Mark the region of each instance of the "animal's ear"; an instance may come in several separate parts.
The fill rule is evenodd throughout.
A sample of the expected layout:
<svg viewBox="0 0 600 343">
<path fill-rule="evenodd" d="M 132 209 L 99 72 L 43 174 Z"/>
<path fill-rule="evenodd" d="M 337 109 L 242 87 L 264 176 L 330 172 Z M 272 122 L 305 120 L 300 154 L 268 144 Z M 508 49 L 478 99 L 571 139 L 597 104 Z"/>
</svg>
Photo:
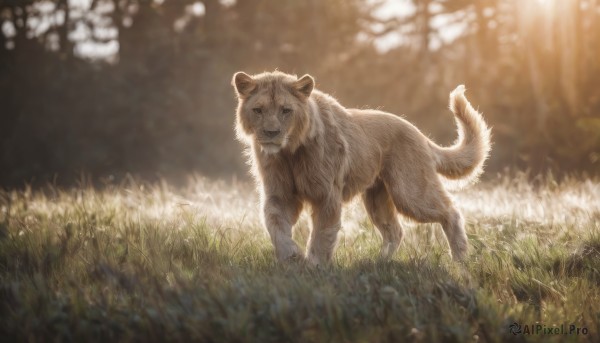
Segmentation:
<svg viewBox="0 0 600 343">
<path fill-rule="evenodd" d="M 237 94 L 241 98 L 246 97 L 257 87 L 256 81 L 252 77 L 247 74 L 243 72 L 238 72 L 234 74 L 232 82 Z"/>
<path fill-rule="evenodd" d="M 314 84 L 315 82 L 313 78 L 310 75 L 306 74 L 299 79 L 295 82 L 293 83 L 293 87 L 295 91 L 296 91 L 301 95 L 307 98 L 309 97 L 311 93 L 314 88 Z"/>
</svg>

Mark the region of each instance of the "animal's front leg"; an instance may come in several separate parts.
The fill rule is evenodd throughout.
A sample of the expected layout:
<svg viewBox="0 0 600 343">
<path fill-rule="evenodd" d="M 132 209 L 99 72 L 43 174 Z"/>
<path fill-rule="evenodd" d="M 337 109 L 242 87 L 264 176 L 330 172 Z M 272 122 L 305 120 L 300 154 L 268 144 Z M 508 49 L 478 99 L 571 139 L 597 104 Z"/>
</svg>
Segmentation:
<svg viewBox="0 0 600 343">
<path fill-rule="evenodd" d="M 334 251 L 337 240 L 337 234 L 341 227 L 341 201 L 330 199 L 319 204 L 313 204 L 312 223 L 312 229 L 307 247 L 307 258 L 310 263 L 314 265 L 322 265 L 330 262 Z"/>
<path fill-rule="evenodd" d="M 263 205 L 263 211 L 265 224 L 269 233 L 275 249 L 276 255 L 279 261 L 286 261 L 304 258 L 301 250 L 292 238 L 292 229 L 300 214 L 302 207 L 302 203 L 296 199 L 287 199 L 283 197 L 271 196 L 266 199 Z"/>
</svg>

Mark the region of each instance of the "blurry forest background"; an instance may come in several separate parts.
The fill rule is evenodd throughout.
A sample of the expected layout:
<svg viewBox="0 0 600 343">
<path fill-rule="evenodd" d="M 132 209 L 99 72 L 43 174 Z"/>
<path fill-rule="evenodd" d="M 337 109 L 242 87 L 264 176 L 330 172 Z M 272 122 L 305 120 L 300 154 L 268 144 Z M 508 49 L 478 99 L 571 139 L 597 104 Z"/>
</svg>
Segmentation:
<svg viewBox="0 0 600 343">
<path fill-rule="evenodd" d="M 118 179 L 129 173 L 144 178 L 166 177 L 174 179 L 191 172 L 222 178 L 247 175 L 241 145 L 235 141 L 233 131 L 236 100 L 230 84 L 232 74 L 239 70 L 254 73 L 277 69 L 287 72 L 314 75 L 318 88 L 335 96 L 347 107 L 375 107 L 404 116 L 440 144 L 450 144 L 455 138 L 455 125 L 447 107 L 447 95 L 458 83 L 467 85 L 468 96 L 493 128 L 494 146 L 487 170 L 492 173 L 509 168 L 541 171 L 598 173 L 600 166 L 600 0 L 270 0 L 56 0 L 0 0 L 0 187 L 49 182 L 70 183 L 83 172 L 98 180 L 109 177 Z"/>
</svg>

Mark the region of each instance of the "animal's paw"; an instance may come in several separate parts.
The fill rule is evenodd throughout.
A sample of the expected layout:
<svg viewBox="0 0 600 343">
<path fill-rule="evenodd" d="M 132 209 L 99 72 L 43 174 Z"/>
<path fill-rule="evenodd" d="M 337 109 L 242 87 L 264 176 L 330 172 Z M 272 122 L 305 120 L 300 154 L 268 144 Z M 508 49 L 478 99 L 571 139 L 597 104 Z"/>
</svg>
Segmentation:
<svg viewBox="0 0 600 343">
<path fill-rule="evenodd" d="M 468 249 L 467 246 L 465 246 L 458 249 L 456 248 L 451 250 L 452 259 L 453 261 L 460 262 L 465 262 L 467 258 L 468 253 Z"/>
<path fill-rule="evenodd" d="M 289 264 L 304 264 L 306 261 L 305 257 L 300 253 L 294 253 L 281 261 L 284 263 Z"/>
<path fill-rule="evenodd" d="M 308 254 L 306 258 L 307 264 L 310 267 L 316 269 L 321 269 L 325 268 L 331 264 L 331 263 L 330 259 L 326 258 L 320 257 L 314 254 Z"/>
<path fill-rule="evenodd" d="M 291 242 L 288 244 L 281 245 L 275 247 L 276 255 L 279 262 L 285 263 L 304 260 L 303 254 L 299 247 L 293 242 Z"/>
</svg>

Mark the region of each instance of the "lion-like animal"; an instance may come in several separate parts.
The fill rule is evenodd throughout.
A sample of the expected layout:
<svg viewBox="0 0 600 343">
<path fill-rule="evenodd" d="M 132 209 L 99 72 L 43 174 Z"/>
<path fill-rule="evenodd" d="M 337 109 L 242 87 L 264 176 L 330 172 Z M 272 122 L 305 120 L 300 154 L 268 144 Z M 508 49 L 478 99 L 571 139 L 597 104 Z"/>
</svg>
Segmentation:
<svg viewBox="0 0 600 343">
<path fill-rule="evenodd" d="M 456 143 L 449 147 L 440 147 L 424 135 L 413 125 L 400 117 L 377 110 L 346 109 L 332 97 L 313 88 L 315 81 L 309 74 L 300 78 L 277 71 L 251 76 L 243 72 L 235 73 L 232 82 L 238 97 L 236 133 L 239 140 L 247 144 L 255 178 L 260 189 L 263 219 L 280 261 L 305 257 L 292 237 L 292 229 L 305 205 L 311 208 L 312 227 L 306 251 L 306 260 L 315 265 L 328 263 L 332 257 L 341 223 L 342 204 L 361 193 L 368 216 L 383 236 L 381 254 L 388 258 L 397 251 L 403 235 L 402 229 L 397 216 L 398 212 L 419 222 L 436 222 L 441 224 L 450 246 L 452 257 L 457 260 L 463 259 L 469 249 L 462 215 L 454 205 L 438 174 L 450 179 L 475 179 L 480 175 L 490 150 L 490 132 L 480 114 L 474 110 L 464 95 L 464 86 L 458 86 L 450 95 L 450 107 L 457 121 L 459 137 Z"/>
</svg>

